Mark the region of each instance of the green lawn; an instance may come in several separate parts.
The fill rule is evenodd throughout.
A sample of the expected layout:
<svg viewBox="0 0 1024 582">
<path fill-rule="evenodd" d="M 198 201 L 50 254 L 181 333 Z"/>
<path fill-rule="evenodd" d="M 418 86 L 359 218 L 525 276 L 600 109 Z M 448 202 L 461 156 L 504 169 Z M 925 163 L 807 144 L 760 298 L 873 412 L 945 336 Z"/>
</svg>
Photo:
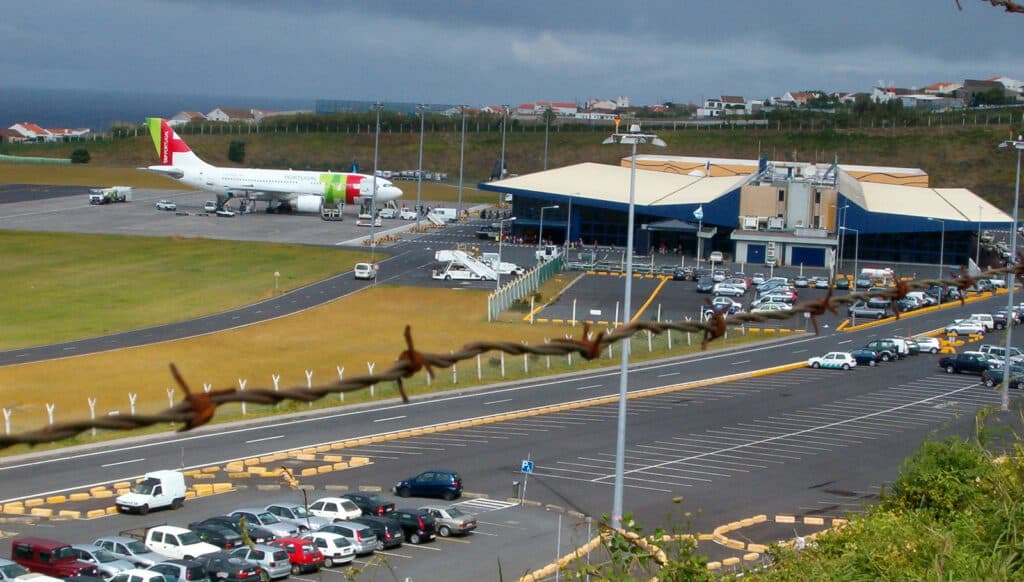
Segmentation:
<svg viewBox="0 0 1024 582">
<path fill-rule="evenodd" d="M 306 246 L 195 239 L 0 231 L 0 284 L 6 298 L 0 302 L 0 350 L 100 335 L 185 319 L 221 311 L 271 297 L 275 292 L 274 271 L 279 272 L 278 289 L 283 292 L 346 270 L 359 260 L 362 253 Z"/>
</svg>

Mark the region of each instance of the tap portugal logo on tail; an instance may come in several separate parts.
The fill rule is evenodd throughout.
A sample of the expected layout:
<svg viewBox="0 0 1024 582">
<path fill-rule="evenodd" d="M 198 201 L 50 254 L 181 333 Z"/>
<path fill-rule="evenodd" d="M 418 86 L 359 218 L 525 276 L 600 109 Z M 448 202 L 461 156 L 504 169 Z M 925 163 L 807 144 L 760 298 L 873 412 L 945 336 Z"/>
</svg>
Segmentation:
<svg viewBox="0 0 1024 582">
<path fill-rule="evenodd" d="M 146 121 L 160 160 L 160 164 L 169 166 L 174 164 L 174 154 L 190 152 L 190 150 L 183 140 L 179 137 L 164 119 L 160 118 L 147 118 Z"/>
</svg>

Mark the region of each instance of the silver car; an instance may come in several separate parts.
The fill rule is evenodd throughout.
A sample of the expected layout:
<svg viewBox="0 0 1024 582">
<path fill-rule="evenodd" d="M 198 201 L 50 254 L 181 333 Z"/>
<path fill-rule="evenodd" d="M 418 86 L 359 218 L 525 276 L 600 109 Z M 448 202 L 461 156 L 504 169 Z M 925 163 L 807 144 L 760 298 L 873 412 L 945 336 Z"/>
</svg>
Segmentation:
<svg viewBox="0 0 1024 582">
<path fill-rule="evenodd" d="M 167 557 L 150 550 L 139 540 L 125 536 L 108 536 L 99 538 L 93 542 L 93 545 L 106 549 L 119 558 L 124 559 L 144 568 L 166 560 Z"/>
<path fill-rule="evenodd" d="M 300 533 L 311 530 L 317 530 L 326 525 L 330 524 L 332 520 L 310 514 L 302 504 L 286 502 L 272 504 L 265 507 L 266 510 L 275 516 L 281 521 L 298 527 Z"/>
<path fill-rule="evenodd" d="M 283 522 L 274 515 L 263 508 L 244 508 L 232 511 L 229 515 L 236 518 L 244 517 L 248 525 L 264 527 L 272 532 L 279 538 L 286 537 L 296 537 L 298 534 L 298 527 L 292 524 Z"/>
<path fill-rule="evenodd" d="M 79 560 L 91 563 L 96 566 L 100 576 L 105 579 L 111 578 L 118 573 L 132 569 L 136 567 L 134 563 L 125 559 L 119 557 L 108 550 L 95 545 L 87 544 L 72 544 L 72 551 Z"/>
<path fill-rule="evenodd" d="M 434 518 L 436 522 L 438 534 L 444 537 L 448 537 L 453 534 L 465 535 L 477 528 L 477 520 L 474 515 L 468 514 L 460 510 L 458 506 L 452 505 L 448 506 L 442 505 L 426 505 L 418 509 L 429 512 Z"/>
<path fill-rule="evenodd" d="M 346 521 L 338 521 L 326 526 L 317 531 L 321 532 L 337 534 L 343 536 L 355 547 L 355 551 L 357 555 L 362 555 L 374 552 L 377 546 L 377 538 L 373 530 L 368 526 L 356 522 Z"/>
<path fill-rule="evenodd" d="M 234 556 L 257 563 L 264 574 L 271 579 L 285 578 L 291 574 L 291 565 L 288 553 L 281 548 L 262 544 L 255 544 L 251 547 L 245 546 L 229 552 Z"/>
</svg>

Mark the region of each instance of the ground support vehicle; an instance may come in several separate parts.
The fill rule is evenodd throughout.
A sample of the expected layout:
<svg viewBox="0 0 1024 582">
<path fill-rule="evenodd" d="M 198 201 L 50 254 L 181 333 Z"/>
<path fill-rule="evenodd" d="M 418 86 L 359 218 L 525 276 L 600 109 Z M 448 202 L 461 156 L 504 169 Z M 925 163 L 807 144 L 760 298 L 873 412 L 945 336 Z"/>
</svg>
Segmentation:
<svg viewBox="0 0 1024 582">
<path fill-rule="evenodd" d="M 127 186 L 114 186 L 106 188 L 98 188 L 90 189 L 89 201 L 91 205 L 100 205 L 121 202 L 129 202 L 132 198 L 132 188 Z"/>
<path fill-rule="evenodd" d="M 115 504 L 120 512 L 146 514 L 152 509 L 167 507 L 178 509 L 183 505 L 186 495 L 184 476 L 180 471 L 168 470 L 162 470 L 146 473 L 141 480 L 133 485 L 130 492 L 116 497 Z"/>
</svg>

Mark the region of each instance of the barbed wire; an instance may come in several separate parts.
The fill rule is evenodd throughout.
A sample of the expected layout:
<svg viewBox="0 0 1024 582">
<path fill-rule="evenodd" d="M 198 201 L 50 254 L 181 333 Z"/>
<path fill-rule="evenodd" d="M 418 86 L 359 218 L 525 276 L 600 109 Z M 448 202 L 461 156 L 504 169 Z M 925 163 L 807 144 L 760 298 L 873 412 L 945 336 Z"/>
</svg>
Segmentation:
<svg viewBox="0 0 1024 582">
<path fill-rule="evenodd" d="M 156 414 L 117 416 L 57 423 L 29 432 L 0 436 L 0 450 L 21 444 L 35 445 L 60 441 L 94 429 L 113 431 L 129 431 L 161 424 L 181 424 L 180 433 L 207 424 L 214 416 L 218 407 L 228 404 L 245 403 L 271 405 L 289 401 L 310 403 L 330 395 L 349 393 L 387 382 L 395 382 L 403 403 L 410 401 L 403 382 L 423 370 L 433 378 L 435 368 L 447 368 L 492 351 L 512 355 L 561 356 L 577 354 L 588 360 L 596 359 L 606 347 L 624 341 L 641 332 L 658 335 L 671 331 L 702 334 L 701 350 L 725 334 L 729 326 L 785 320 L 808 314 L 814 326 L 815 334 L 819 332 L 817 317 L 828 313 L 837 314 L 840 307 L 880 296 L 889 300 L 895 317 L 899 319 L 901 312 L 897 302 L 912 291 L 939 287 L 958 290 L 962 305 L 969 290 L 980 280 L 1013 275 L 1018 282 L 1024 280 L 1024 256 L 1018 256 L 1018 262 L 1008 267 L 990 269 L 973 276 L 963 269 L 951 272 L 949 279 L 897 280 L 894 287 L 851 292 L 840 296 L 834 295 L 832 286 L 824 297 L 796 304 L 789 310 L 781 311 L 725 313 L 726 308 L 713 306 L 707 318 L 673 322 L 633 321 L 608 332 L 591 333 L 589 324 L 584 324 L 581 338 L 553 339 L 543 344 L 533 345 L 512 341 L 479 341 L 466 344 L 459 350 L 446 354 L 421 352 L 415 349 L 411 327 L 407 325 L 404 332 L 406 348 L 392 365 L 382 373 L 357 376 L 319 386 L 282 389 L 257 388 L 193 391 L 175 364 L 170 365 L 171 374 L 186 396 L 181 402 Z"/>
</svg>

